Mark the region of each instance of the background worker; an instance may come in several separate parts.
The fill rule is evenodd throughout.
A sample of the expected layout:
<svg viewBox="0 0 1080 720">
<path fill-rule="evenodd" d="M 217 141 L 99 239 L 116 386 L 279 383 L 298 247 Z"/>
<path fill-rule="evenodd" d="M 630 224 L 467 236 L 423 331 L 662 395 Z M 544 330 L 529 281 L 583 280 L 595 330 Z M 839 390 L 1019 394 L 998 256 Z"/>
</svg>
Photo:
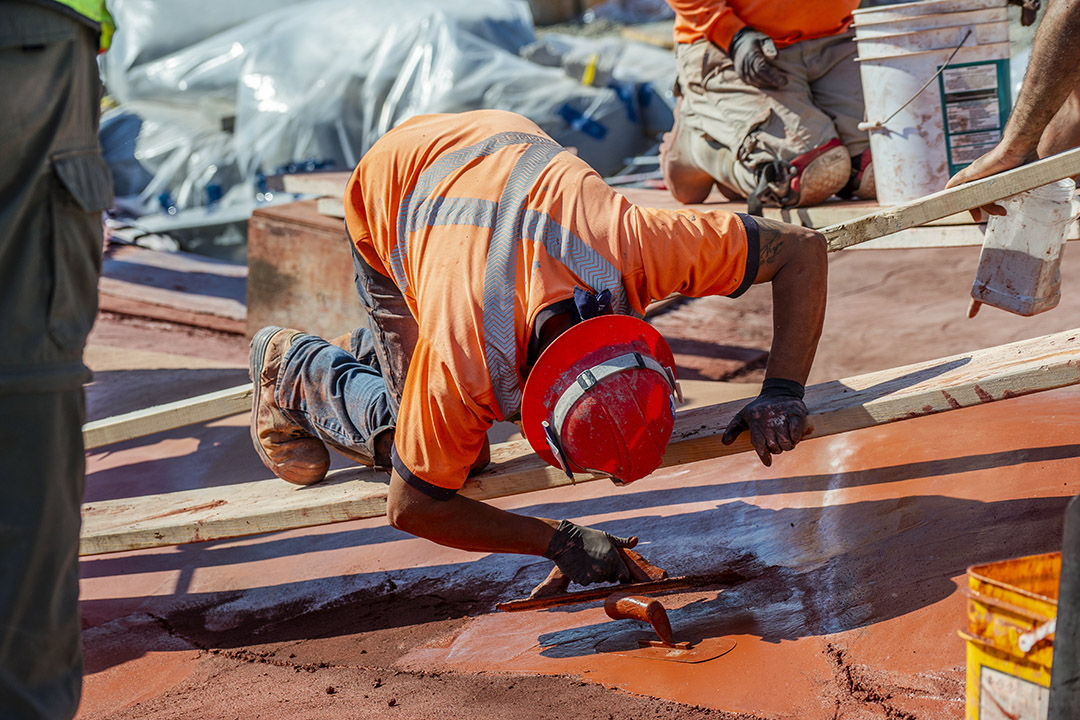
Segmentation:
<svg viewBox="0 0 1080 720">
<path fill-rule="evenodd" d="M 73 718 L 81 696 L 82 664 L 78 602 L 78 552 L 85 465 L 82 431 L 85 413 L 82 384 L 90 377 L 81 357 L 97 308 L 97 286 L 103 245 L 101 212 L 111 205 L 112 184 L 97 137 L 101 88 L 95 56 L 111 38 L 112 24 L 102 0 L 62 1 L 4 2 L 0 11 L 0 97 L 5 98 L 0 144 L 0 332 L 0 608 L 0 716 L 6 720 Z"/>
<path fill-rule="evenodd" d="M 1080 44 L 1076 40 L 1080 31 L 1080 3 L 1067 0 L 1054 0 L 1049 4 L 1035 36 L 1031 57 L 1018 98 L 1003 132 L 1002 140 L 991 150 L 951 178 L 947 188 L 1017 167 L 1033 160 L 1046 157 L 1080 145 Z M 991 205 L 982 209 L 992 214 L 1005 214 L 1001 206 Z"/>
<path fill-rule="evenodd" d="M 728 199 L 748 198 L 749 213 L 759 215 L 764 204 L 787 207 L 815 205 L 837 193 L 847 197 L 875 198 L 875 190 L 867 135 L 856 127 L 865 114 L 853 32 L 848 29 L 860 0 L 828 0 L 820 2 L 789 0 L 667 0 L 676 12 L 675 31 L 677 68 L 675 124 L 660 146 L 660 161 L 665 182 L 675 198 L 686 204 L 704 202 L 715 183 Z"/>
<path fill-rule="evenodd" d="M 728 425 L 725 443 L 747 429 L 764 464 L 802 439 L 806 412 L 801 393 L 814 356 L 825 310 L 827 264 L 822 236 L 812 230 L 723 212 L 662 211 L 636 207 L 609 187 L 587 164 L 558 145 L 527 119 L 500 110 L 413 117 L 381 138 L 361 160 L 345 191 L 346 225 L 356 251 L 357 285 L 373 324 L 333 343 L 293 330 L 266 327 L 252 341 L 252 375 L 257 387 L 252 431 L 257 451 L 271 471 L 295 483 L 318 482 L 328 469 L 327 445 L 364 463 L 392 466 L 387 513 L 393 526 L 438 543 L 467 550 L 545 555 L 576 583 L 630 579 L 618 548 L 633 542 L 571 523 L 517 515 L 457 494 L 471 470 L 487 463 L 487 431 L 495 421 L 521 419 L 529 443 L 550 463 L 570 471 L 598 470 L 628 483 L 658 467 L 673 425 L 674 362 L 660 334 L 632 315 L 673 292 L 738 296 L 754 282 L 773 282 L 774 339 L 762 392 Z"/>
</svg>

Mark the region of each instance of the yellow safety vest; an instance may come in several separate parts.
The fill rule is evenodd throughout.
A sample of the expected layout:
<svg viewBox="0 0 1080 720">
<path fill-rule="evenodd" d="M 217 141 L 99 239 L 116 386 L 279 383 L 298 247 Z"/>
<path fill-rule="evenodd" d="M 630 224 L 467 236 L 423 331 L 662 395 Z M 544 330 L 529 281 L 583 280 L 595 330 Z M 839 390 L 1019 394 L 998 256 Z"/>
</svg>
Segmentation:
<svg viewBox="0 0 1080 720">
<path fill-rule="evenodd" d="M 114 21 L 106 8 L 105 0 L 55 0 L 58 2 L 71 8 L 80 14 L 101 25 L 100 50 L 102 53 L 110 46 L 115 27 Z"/>
</svg>

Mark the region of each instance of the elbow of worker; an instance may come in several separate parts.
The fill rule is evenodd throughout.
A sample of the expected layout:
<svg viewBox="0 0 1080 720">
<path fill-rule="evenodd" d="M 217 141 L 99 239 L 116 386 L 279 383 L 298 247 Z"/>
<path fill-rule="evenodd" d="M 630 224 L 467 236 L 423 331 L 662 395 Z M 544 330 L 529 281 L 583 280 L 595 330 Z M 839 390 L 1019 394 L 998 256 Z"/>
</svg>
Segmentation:
<svg viewBox="0 0 1080 720">
<path fill-rule="evenodd" d="M 808 228 L 799 228 L 796 234 L 797 246 L 796 258 L 799 265 L 806 269 L 823 275 L 827 274 L 828 262 L 827 256 L 828 252 L 828 243 L 826 237 L 818 231 Z"/>
<path fill-rule="evenodd" d="M 828 243 L 824 234 L 816 230 L 808 228 L 804 228 L 804 236 L 801 243 L 807 248 L 806 252 L 819 259 L 824 260 L 826 257 L 828 249 Z"/>
<path fill-rule="evenodd" d="M 416 527 L 418 514 L 415 507 L 410 507 L 410 504 L 401 502 L 392 495 L 388 498 L 387 505 L 387 518 L 390 525 L 396 529 L 414 534 L 411 528 Z"/>
</svg>

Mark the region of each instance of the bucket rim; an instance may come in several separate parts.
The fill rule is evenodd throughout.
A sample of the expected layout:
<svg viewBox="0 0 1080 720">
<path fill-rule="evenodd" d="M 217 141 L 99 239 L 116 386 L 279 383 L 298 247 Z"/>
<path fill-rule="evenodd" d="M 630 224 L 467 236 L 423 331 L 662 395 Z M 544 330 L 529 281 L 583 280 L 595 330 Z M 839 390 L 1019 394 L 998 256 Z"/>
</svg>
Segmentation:
<svg viewBox="0 0 1080 720">
<path fill-rule="evenodd" d="M 957 48 L 942 48 L 944 49 L 925 50 L 889 55 L 876 55 L 854 58 L 854 62 L 876 62 L 895 61 L 901 58 L 911 58 L 923 55 L 928 55 L 933 53 L 946 54 L 953 52 Z M 957 53 L 957 62 L 964 62 L 959 59 L 965 55 L 970 55 L 974 51 L 980 50 L 989 52 L 995 48 L 999 49 L 1004 48 L 1004 56 L 987 58 L 980 61 L 987 61 L 1009 59 L 1008 49 L 1010 44 L 1008 41 L 983 45 L 962 46 Z M 980 62 L 979 59 L 973 62 Z"/>
<path fill-rule="evenodd" d="M 886 34 L 874 35 L 868 35 L 861 37 L 855 36 L 855 43 L 877 42 L 894 38 L 919 36 L 923 36 L 929 32 L 955 30 L 959 30 L 970 28 L 993 26 L 1009 26 L 1009 20 L 1002 20 L 984 23 L 965 24 L 918 30 L 911 30 L 899 32 L 891 31 L 886 31 Z M 951 50 L 955 48 L 947 48 Z"/>
<path fill-rule="evenodd" d="M 854 9 L 851 15 L 857 20 L 861 17 L 871 18 L 877 15 L 889 15 L 899 18 L 912 17 L 919 17 L 928 15 L 949 14 L 985 10 L 1007 9 L 1009 0 L 974 0 L 975 7 L 967 9 L 951 11 L 945 13 L 933 10 L 935 6 L 955 3 L 959 0 L 919 0 L 915 2 L 902 3 Z M 879 22 L 887 22 L 886 19 Z"/>
<path fill-rule="evenodd" d="M 899 18 L 882 19 L 871 22 L 853 22 L 850 27 L 854 29 L 856 33 L 870 31 L 885 26 L 910 27 L 912 31 L 920 31 L 933 30 L 942 28 L 1003 22 L 1009 22 L 1008 14 L 995 8 L 938 15 L 923 15 Z"/>
<path fill-rule="evenodd" d="M 1009 25 L 1009 19 L 1005 18 L 1001 21 L 991 21 L 984 23 L 961 23 L 957 25 L 943 25 L 939 27 L 930 27 L 918 29 L 895 29 L 881 30 L 875 25 L 869 25 L 864 28 L 867 32 L 881 32 L 883 35 L 873 35 L 860 37 L 856 34 L 855 42 L 866 40 L 879 40 L 883 38 L 893 38 L 901 36 L 926 35 L 927 32 L 938 32 L 942 30 L 960 30 L 968 28 L 984 27 L 996 25 Z M 888 23 L 880 23 L 877 25 L 888 25 Z"/>
</svg>

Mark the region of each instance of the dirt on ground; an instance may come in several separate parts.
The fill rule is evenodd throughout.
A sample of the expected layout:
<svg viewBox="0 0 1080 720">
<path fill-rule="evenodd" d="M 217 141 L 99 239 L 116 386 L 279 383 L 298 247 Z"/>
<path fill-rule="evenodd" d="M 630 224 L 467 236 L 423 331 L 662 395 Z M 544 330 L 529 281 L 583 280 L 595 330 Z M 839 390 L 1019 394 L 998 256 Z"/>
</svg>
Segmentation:
<svg viewBox="0 0 1080 720">
<path fill-rule="evenodd" d="M 287 605 L 221 633 L 206 629 L 204 606 L 153 619 L 162 634 L 195 652 L 194 669 L 183 683 L 146 701 L 119 711 L 83 710 L 81 720 L 192 720 L 209 720 L 383 718 L 407 720 L 506 720 L 635 720 L 648 717 L 660 720 L 759 720 L 749 716 L 671 702 L 612 689 L 571 676 L 408 671 L 394 666 L 401 657 L 419 647 L 444 645 L 460 631 L 472 613 L 491 612 L 500 588 L 489 587 L 476 594 L 437 588 L 402 595 L 389 588 L 343 597 L 330 608 L 292 616 Z M 87 670 L 90 674 L 111 661 L 87 647 Z M 231 599 L 223 593 L 213 604 L 226 603 Z"/>
</svg>

